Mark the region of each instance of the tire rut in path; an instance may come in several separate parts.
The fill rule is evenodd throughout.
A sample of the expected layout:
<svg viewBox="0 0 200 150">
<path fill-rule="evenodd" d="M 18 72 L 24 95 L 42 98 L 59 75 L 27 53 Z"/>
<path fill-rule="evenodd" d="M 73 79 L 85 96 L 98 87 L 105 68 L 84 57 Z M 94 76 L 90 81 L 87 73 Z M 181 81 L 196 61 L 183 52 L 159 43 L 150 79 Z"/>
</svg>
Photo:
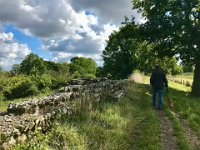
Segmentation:
<svg viewBox="0 0 200 150">
<path fill-rule="evenodd" d="M 194 150 L 199 150 L 200 148 L 200 140 L 198 138 L 197 134 L 191 129 L 189 124 L 187 120 L 183 119 L 181 119 L 175 112 L 174 114 L 176 118 L 178 118 L 182 126 L 183 127 L 189 142 L 190 142 L 191 145 Z"/>
<path fill-rule="evenodd" d="M 160 119 L 161 135 L 161 139 L 163 150 L 180 150 L 180 148 L 179 148 L 176 136 L 174 135 L 174 131 L 172 122 L 169 119 L 165 114 L 163 111 L 158 111 L 158 115 Z"/>
</svg>

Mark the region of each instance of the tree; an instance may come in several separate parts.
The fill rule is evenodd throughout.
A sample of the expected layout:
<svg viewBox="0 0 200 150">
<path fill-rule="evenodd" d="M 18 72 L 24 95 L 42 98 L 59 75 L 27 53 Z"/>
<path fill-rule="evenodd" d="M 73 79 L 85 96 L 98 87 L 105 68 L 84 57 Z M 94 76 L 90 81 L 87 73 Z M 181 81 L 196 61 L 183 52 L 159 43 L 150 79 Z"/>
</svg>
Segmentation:
<svg viewBox="0 0 200 150">
<path fill-rule="evenodd" d="M 48 61 L 44 61 L 46 68 L 48 71 L 53 71 L 58 72 L 59 70 L 59 64 L 54 62 Z"/>
<path fill-rule="evenodd" d="M 22 62 L 20 65 L 21 66 L 20 69 L 20 73 L 28 75 L 35 74 L 42 74 L 46 72 L 46 67 L 43 59 L 38 56 L 38 55 L 32 53 L 27 56 L 26 57 Z"/>
<path fill-rule="evenodd" d="M 65 76 L 69 76 L 70 74 L 69 73 L 70 65 L 69 64 L 65 62 L 66 63 L 58 63 L 58 70 L 59 74 Z"/>
<path fill-rule="evenodd" d="M 72 61 L 70 65 L 70 71 L 72 74 L 77 73 L 75 74 L 79 74 L 83 77 L 85 77 L 83 76 L 87 74 L 91 74 L 95 75 L 96 73 L 97 65 L 95 61 L 90 58 L 78 57 L 73 58 L 71 59 Z"/>
<path fill-rule="evenodd" d="M 3 70 L 1 66 L 0 65 L 0 74 Z"/>
<path fill-rule="evenodd" d="M 104 77 L 105 76 L 103 71 L 103 67 L 99 67 L 101 66 L 97 67 L 96 74 L 97 77 Z"/>
<path fill-rule="evenodd" d="M 140 35 L 138 32 L 137 26 L 134 24 L 132 24 L 126 20 L 126 25 L 121 28 L 119 32 L 115 32 L 111 35 L 107 44 L 107 46 L 103 52 L 104 64 L 103 73 L 106 74 L 111 74 L 112 78 L 125 78 L 129 75 L 136 69 L 146 73 L 151 73 L 154 68 L 155 64 L 160 64 L 160 66 L 166 71 L 164 72 L 171 74 L 175 69 L 177 74 L 178 73 L 177 69 L 181 70 L 179 65 L 178 67 L 177 62 L 177 61 L 175 57 L 166 57 L 166 56 L 161 58 L 155 53 L 154 49 L 157 45 L 153 43 L 150 44 L 147 42 L 140 39 Z"/>
<path fill-rule="evenodd" d="M 137 69 L 145 73 L 151 73 L 153 69 L 154 69 L 156 64 L 159 64 L 164 71 L 168 74 L 173 74 L 175 71 L 176 69 L 176 73 L 178 73 L 177 69 L 181 70 L 181 66 L 178 65 L 178 63 L 177 58 L 173 57 L 159 57 L 158 54 L 155 53 L 154 49 L 156 45 L 154 43 L 150 44 L 144 41 L 143 43 L 142 41 L 138 48 L 138 67 Z M 181 71 L 180 72 L 181 74 Z"/>
<path fill-rule="evenodd" d="M 20 72 L 20 66 L 21 68 L 20 64 L 13 64 L 12 67 L 11 71 L 10 71 L 12 75 L 18 75 Z"/>
<path fill-rule="evenodd" d="M 137 27 L 136 25 L 129 24 L 131 25 L 126 24 L 128 25 L 121 27 L 119 32 L 115 32 L 111 34 L 108 41 L 107 40 L 107 45 L 104 51 L 103 52 L 104 67 L 103 69 L 105 73 L 110 74 L 111 74 L 112 78 L 118 79 L 127 78 L 133 71 L 133 70 L 137 68 L 138 62 L 137 58 L 138 60 L 137 52 L 138 42 L 136 38 L 134 38 L 134 34 L 136 37 Z"/>
<path fill-rule="evenodd" d="M 177 53 L 182 61 L 191 65 L 195 64 L 194 76 L 192 88 L 192 94 L 200 97 L 200 80 L 198 79 L 200 75 L 200 32 L 200 5 L 199 0 L 139 0 L 133 0 L 133 8 L 138 10 L 143 16 L 146 22 L 140 25 L 141 36 L 143 34 L 143 38 L 150 43 L 156 43 L 156 47 L 155 49 L 159 56 L 175 56 Z"/>
<path fill-rule="evenodd" d="M 193 71 L 193 66 L 191 66 L 186 64 L 182 64 L 184 74 L 185 73 L 192 73 Z"/>
<path fill-rule="evenodd" d="M 80 57 L 72 57 L 70 61 L 72 62 L 70 63 L 75 63 L 75 60 L 79 58 Z"/>
</svg>

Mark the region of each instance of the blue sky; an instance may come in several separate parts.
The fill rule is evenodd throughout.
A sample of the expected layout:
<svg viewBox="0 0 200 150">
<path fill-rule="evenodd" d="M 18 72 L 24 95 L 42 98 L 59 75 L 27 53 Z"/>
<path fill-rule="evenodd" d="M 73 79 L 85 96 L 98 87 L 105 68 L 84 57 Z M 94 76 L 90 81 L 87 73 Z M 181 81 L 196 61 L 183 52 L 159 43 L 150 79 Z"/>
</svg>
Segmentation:
<svg viewBox="0 0 200 150">
<path fill-rule="evenodd" d="M 104 0 L 100 1 L 64 0 L 56 0 L 52 1 L 46 0 L 16 0 L 12 1 L 4 0 L 0 0 L 1 9 L 0 10 L 0 66 L 7 70 L 11 68 L 13 64 L 20 63 L 29 53 L 34 53 L 47 60 L 58 62 L 68 62 L 73 57 L 78 56 L 89 57 L 95 60 L 98 65 L 102 65 L 103 61 L 101 55 L 106 45 L 106 41 L 111 33 L 118 30 L 125 16 L 135 16 L 138 21 L 141 19 L 136 11 L 131 10 L 132 7 L 131 0 Z"/>
<path fill-rule="evenodd" d="M 50 54 L 49 52 L 42 49 L 42 41 L 36 37 L 30 36 L 25 35 L 25 34 L 16 28 L 15 26 L 11 25 L 5 25 L 4 28 L 4 32 L 7 33 L 13 33 L 14 37 L 14 38 L 18 43 L 23 44 L 27 44 L 28 46 L 32 51 L 32 53 L 34 53 L 38 55 L 43 58 L 48 60 L 50 58 Z"/>
</svg>

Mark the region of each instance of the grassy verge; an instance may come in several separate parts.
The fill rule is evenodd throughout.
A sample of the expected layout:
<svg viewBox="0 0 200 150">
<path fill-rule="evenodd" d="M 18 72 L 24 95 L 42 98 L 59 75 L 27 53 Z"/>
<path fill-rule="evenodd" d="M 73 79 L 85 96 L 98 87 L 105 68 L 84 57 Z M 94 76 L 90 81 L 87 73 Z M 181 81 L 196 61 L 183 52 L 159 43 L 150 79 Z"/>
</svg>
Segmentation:
<svg viewBox="0 0 200 150">
<path fill-rule="evenodd" d="M 176 83 L 172 81 L 169 81 L 169 87 L 177 91 L 182 91 L 186 93 L 187 94 L 191 91 L 191 87 L 186 86 L 182 84 Z"/>
<path fill-rule="evenodd" d="M 127 92 L 126 96 L 119 101 L 120 102 L 107 101 L 99 104 L 97 108 L 89 111 L 88 107 L 86 105 L 76 116 L 69 118 L 63 118 L 55 124 L 51 131 L 46 135 L 39 133 L 30 143 L 18 145 L 12 149 L 64 149 L 91 150 L 95 149 L 102 150 L 129 150 L 134 148 L 139 149 L 157 150 L 161 149 L 160 136 L 160 129 L 158 116 L 151 106 L 150 97 L 146 92 L 145 87 L 142 85 L 131 84 Z"/>
<path fill-rule="evenodd" d="M 184 92 L 187 91 L 187 87 L 181 86 L 179 84 L 173 83 L 174 84 L 170 84 L 171 89 L 168 91 L 170 91 L 169 95 L 172 99 L 174 102 L 174 111 L 178 114 L 180 119 L 185 119 L 189 122 L 190 126 L 197 134 L 199 139 L 200 139 L 200 116 L 199 118 L 200 110 L 200 98 L 196 98 L 191 96 L 190 95 L 188 92 Z"/>
<path fill-rule="evenodd" d="M 138 149 L 147 150 L 145 149 L 152 150 L 158 150 L 162 148 L 160 137 L 161 130 L 160 129 L 160 124 L 159 119 L 157 113 L 151 103 L 151 97 L 145 85 L 140 85 L 137 91 L 137 94 L 140 94 L 140 99 L 134 103 L 138 109 L 137 115 L 140 115 L 139 118 L 140 119 L 137 126 L 135 130 L 135 134 L 134 145 L 133 149 Z"/>
<path fill-rule="evenodd" d="M 192 73 L 188 73 L 180 75 L 170 76 L 172 77 L 184 79 L 189 80 L 193 80 L 193 78 L 194 74 Z"/>
</svg>

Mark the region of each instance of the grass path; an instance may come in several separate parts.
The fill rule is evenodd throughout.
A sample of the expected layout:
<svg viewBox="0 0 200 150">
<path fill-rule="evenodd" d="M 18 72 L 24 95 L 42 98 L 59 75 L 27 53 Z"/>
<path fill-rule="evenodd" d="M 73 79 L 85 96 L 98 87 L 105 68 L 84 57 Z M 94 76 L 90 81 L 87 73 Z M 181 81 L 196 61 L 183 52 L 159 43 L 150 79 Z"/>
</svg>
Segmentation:
<svg viewBox="0 0 200 150">
<path fill-rule="evenodd" d="M 161 150 L 162 148 L 162 146 L 160 138 L 161 131 L 160 127 L 159 118 L 156 111 L 154 109 L 151 105 L 151 102 L 149 93 L 145 90 L 145 86 L 143 85 L 136 85 L 137 87 L 137 92 L 133 94 L 136 95 L 137 95 L 138 100 L 136 102 L 134 99 L 134 103 L 133 107 L 135 107 L 139 109 L 137 115 L 140 116 L 140 121 L 134 129 L 133 136 L 133 141 L 134 141 L 132 149 L 140 150 L 147 150 L 145 149 L 152 150 Z"/>
<path fill-rule="evenodd" d="M 158 111 L 159 119 L 160 119 L 161 133 L 161 139 L 163 147 L 163 150 L 178 150 L 180 149 L 178 145 L 177 138 L 175 135 L 173 127 L 173 124 L 163 111 Z"/>
<path fill-rule="evenodd" d="M 200 123 L 199 116 L 198 116 L 200 112 L 199 108 L 200 106 L 200 102 L 198 98 L 191 97 L 189 93 L 191 89 L 191 88 L 184 85 L 181 85 L 177 83 L 170 81 L 169 82 L 169 91 L 170 91 L 169 95 L 171 99 L 172 99 L 174 103 L 174 107 L 173 111 L 168 108 L 167 103 L 164 96 L 164 102 L 165 108 L 162 117 L 160 117 L 161 123 L 161 127 L 163 121 L 163 124 L 168 124 L 169 130 L 174 130 L 174 133 L 171 135 L 166 135 L 170 137 L 167 139 L 173 139 L 175 134 L 176 140 L 176 142 L 180 148 L 180 149 L 187 150 L 199 150 L 200 148 Z M 142 77 L 146 79 L 142 82 L 148 86 L 149 86 L 149 77 Z M 164 119 L 163 118 L 162 120 L 163 116 L 165 116 L 169 118 L 168 120 Z M 163 144 L 169 147 L 174 144 L 169 145 L 170 143 L 166 144 Z M 166 148 L 169 149 L 174 149 L 172 148 Z"/>
<path fill-rule="evenodd" d="M 162 147 L 163 150 L 178 150 L 180 149 L 177 141 L 177 137 L 175 136 L 174 127 L 173 129 L 173 124 L 167 116 L 164 111 L 161 111 L 154 109 L 159 119 L 160 131 L 160 139 Z M 148 78 L 144 76 L 143 77 L 139 74 L 136 74 L 131 77 L 134 81 L 145 85 L 144 91 L 149 94 L 150 100 L 151 102 L 151 96 L 149 90 L 150 92 L 150 87 L 148 81 L 149 83 L 149 78 Z"/>
</svg>

